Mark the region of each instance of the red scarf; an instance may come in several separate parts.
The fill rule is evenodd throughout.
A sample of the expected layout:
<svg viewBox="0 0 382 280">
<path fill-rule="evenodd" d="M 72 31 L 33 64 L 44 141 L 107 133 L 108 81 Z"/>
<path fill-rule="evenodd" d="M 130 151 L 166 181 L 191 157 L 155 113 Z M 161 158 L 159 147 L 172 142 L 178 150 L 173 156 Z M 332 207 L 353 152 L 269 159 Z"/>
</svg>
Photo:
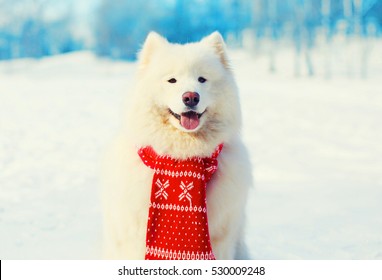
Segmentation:
<svg viewBox="0 0 382 280">
<path fill-rule="evenodd" d="M 138 153 L 145 165 L 154 170 L 146 236 L 146 252 L 145 259 L 150 260 L 215 260 L 211 245 L 208 227 L 206 197 L 206 186 L 213 174 L 217 169 L 218 163 L 217 158 L 223 147 L 221 143 L 211 156 L 205 158 L 195 157 L 184 160 L 174 159 L 168 156 L 157 155 L 155 151 L 149 146 L 139 149 Z"/>
</svg>

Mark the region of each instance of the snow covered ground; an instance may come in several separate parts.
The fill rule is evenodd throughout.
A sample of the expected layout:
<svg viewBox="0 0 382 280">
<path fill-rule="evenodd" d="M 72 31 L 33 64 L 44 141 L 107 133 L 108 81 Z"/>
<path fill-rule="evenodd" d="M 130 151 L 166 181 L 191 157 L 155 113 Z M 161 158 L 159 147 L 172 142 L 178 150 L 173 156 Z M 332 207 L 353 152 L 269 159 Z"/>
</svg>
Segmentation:
<svg viewBox="0 0 382 280">
<path fill-rule="evenodd" d="M 279 73 L 268 74 L 266 56 L 255 56 L 236 50 L 231 55 L 241 93 L 244 121 L 243 137 L 249 148 L 254 166 L 255 187 L 252 191 L 248 206 L 247 241 L 254 259 L 382 259 L 382 56 L 375 52 L 369 58 L 368 79 L 360 79 L 356 73 L 348 72 L 347 62 L 342 62 L 342 71 L 337 69 L 332 79 L 325 79 L 323 74 L 313 78 L 303 76 L 298 78 L 294 77 L 293 54 L 287 51 L 278 53 Z M 101 60 L 86 51 L 39 60 L 21 60 L 0 62 L 0 259 L 101 259 L 101 211 L 98 193 L 99 183 L 99 164 L 103 148 L 118 127 L 123 101 L 135 70 L 135 64 Z"/>
</svg>

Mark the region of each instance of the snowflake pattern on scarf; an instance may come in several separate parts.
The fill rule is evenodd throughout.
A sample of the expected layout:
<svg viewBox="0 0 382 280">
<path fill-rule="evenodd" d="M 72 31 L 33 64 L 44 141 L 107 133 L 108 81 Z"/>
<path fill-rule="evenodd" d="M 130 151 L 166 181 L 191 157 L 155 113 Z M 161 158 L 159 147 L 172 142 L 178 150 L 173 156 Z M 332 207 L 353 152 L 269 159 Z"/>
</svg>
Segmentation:
<svg viewBox="0 0 382 280">
<path fill-rule="evenodd" d="M 217 169 L 218 163 L 217 158 L 223 148 L 223 144 L 220 144 L 211 156 L 203 158 L 199 157 L 195 157 L 184 160 L 180 160 L 164 155 L 157 155 L 155 151 L 149 146 L 139 149 L 138 153 L 144 164 L 154 170 L 150 202 L 146 236 L 146 250 L 145 259 L 150 260 L 214 260 L 215 257 L 212 251 L 208 227 L 206 197 L 206 190 L 207 184 Z"/>
</svg>

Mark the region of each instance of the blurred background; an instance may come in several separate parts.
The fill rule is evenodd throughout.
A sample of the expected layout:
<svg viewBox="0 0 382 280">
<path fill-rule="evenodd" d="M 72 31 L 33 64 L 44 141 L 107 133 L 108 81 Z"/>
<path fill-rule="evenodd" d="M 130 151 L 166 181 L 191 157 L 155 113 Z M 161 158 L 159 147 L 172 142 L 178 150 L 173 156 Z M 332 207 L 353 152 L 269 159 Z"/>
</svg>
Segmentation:
<svg viewBox="0 0 382 280">
<path fill-rule="evenodd" d="M 0 60 L 28 57 L 38 58 L 80 50 L 91 50 L 99 56 L 125 60 L 136 60 L 136 54 L 148 32 L 154 30 L 164 35 L 172 42 L 182 43 L 195 41 L 216 30 L 220 31 L 230 47 L 249 49 L 258 55 L 265 53 L 269 56 L 269 71 L 277 71 L 277 56 L 280 48 L 293 47 L 295 54 L 295 73 L 300 74 L 302 65 L 306 65 L 309 76 L 316 73 L 314 55 L 315 49 L 334 49 L 343 51 L 358 48 L 350 54 L 359 57 L 359 62 L 352 67 L 359 67 L 362 76 L 367 76 L 369 52 L 373 46 L 373 41 L 381 36 L 382 14 L 382 0 L 217 0 L 213 1 L 199 0 L 150 0 L 140 1 L 118 0 L 0 0 Z M 327 55 L 325 75 L 331 76 L 332 58 Z"/>
<path fill-rule="evenodd" d="M 252 159 L 255 188 L 249 194 L 246 241 L 253 259 L 382 259 L 382 37 L 382 0 L 110 0 L 0 0 L 0 259 L 102 259 L 102 213 L 99 193 L 102 153 L 123 119 L 123 105 L 128 99 L 136 70 L 136 55 L 149 31 L 155 30 L 173 42 L 185 43 L 198 40 L 216 30 L 220 31 L 228 44 L 228 55 L 238 84 L 243 116 L 242 136 Z"/>
</svg>

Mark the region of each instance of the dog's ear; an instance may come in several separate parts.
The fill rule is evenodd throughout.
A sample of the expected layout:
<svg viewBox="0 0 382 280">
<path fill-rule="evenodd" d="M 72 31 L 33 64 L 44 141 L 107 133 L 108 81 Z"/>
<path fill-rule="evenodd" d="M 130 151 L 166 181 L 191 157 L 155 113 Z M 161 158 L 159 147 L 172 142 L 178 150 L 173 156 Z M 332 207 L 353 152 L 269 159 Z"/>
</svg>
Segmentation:
<svg viewBox="0 0 382 280">
<path fill-rule="evenodd" d="M 152 55 L 155 50 L 155 49 L 159 48 L 164 45 L 168 44 L 168 41 L 163 37 L 157 33 L 152 31 L 151 31 L 146 38 L 142 48 L 138 55 L 139 67 L 143 68 L 149 64 Z"/>
<path fill-rule="evenodd" d="M 227 57 L 225 44 L 222 35 L 218 32 L 216 31 L 201 40 L 201 43 L 206 44 L 214 48 L 215 53 L 219 56 L 221 62 L 224 66 L 224 67 L 228 69 L 229 67 L 229 62 Z"/>
</svg>

